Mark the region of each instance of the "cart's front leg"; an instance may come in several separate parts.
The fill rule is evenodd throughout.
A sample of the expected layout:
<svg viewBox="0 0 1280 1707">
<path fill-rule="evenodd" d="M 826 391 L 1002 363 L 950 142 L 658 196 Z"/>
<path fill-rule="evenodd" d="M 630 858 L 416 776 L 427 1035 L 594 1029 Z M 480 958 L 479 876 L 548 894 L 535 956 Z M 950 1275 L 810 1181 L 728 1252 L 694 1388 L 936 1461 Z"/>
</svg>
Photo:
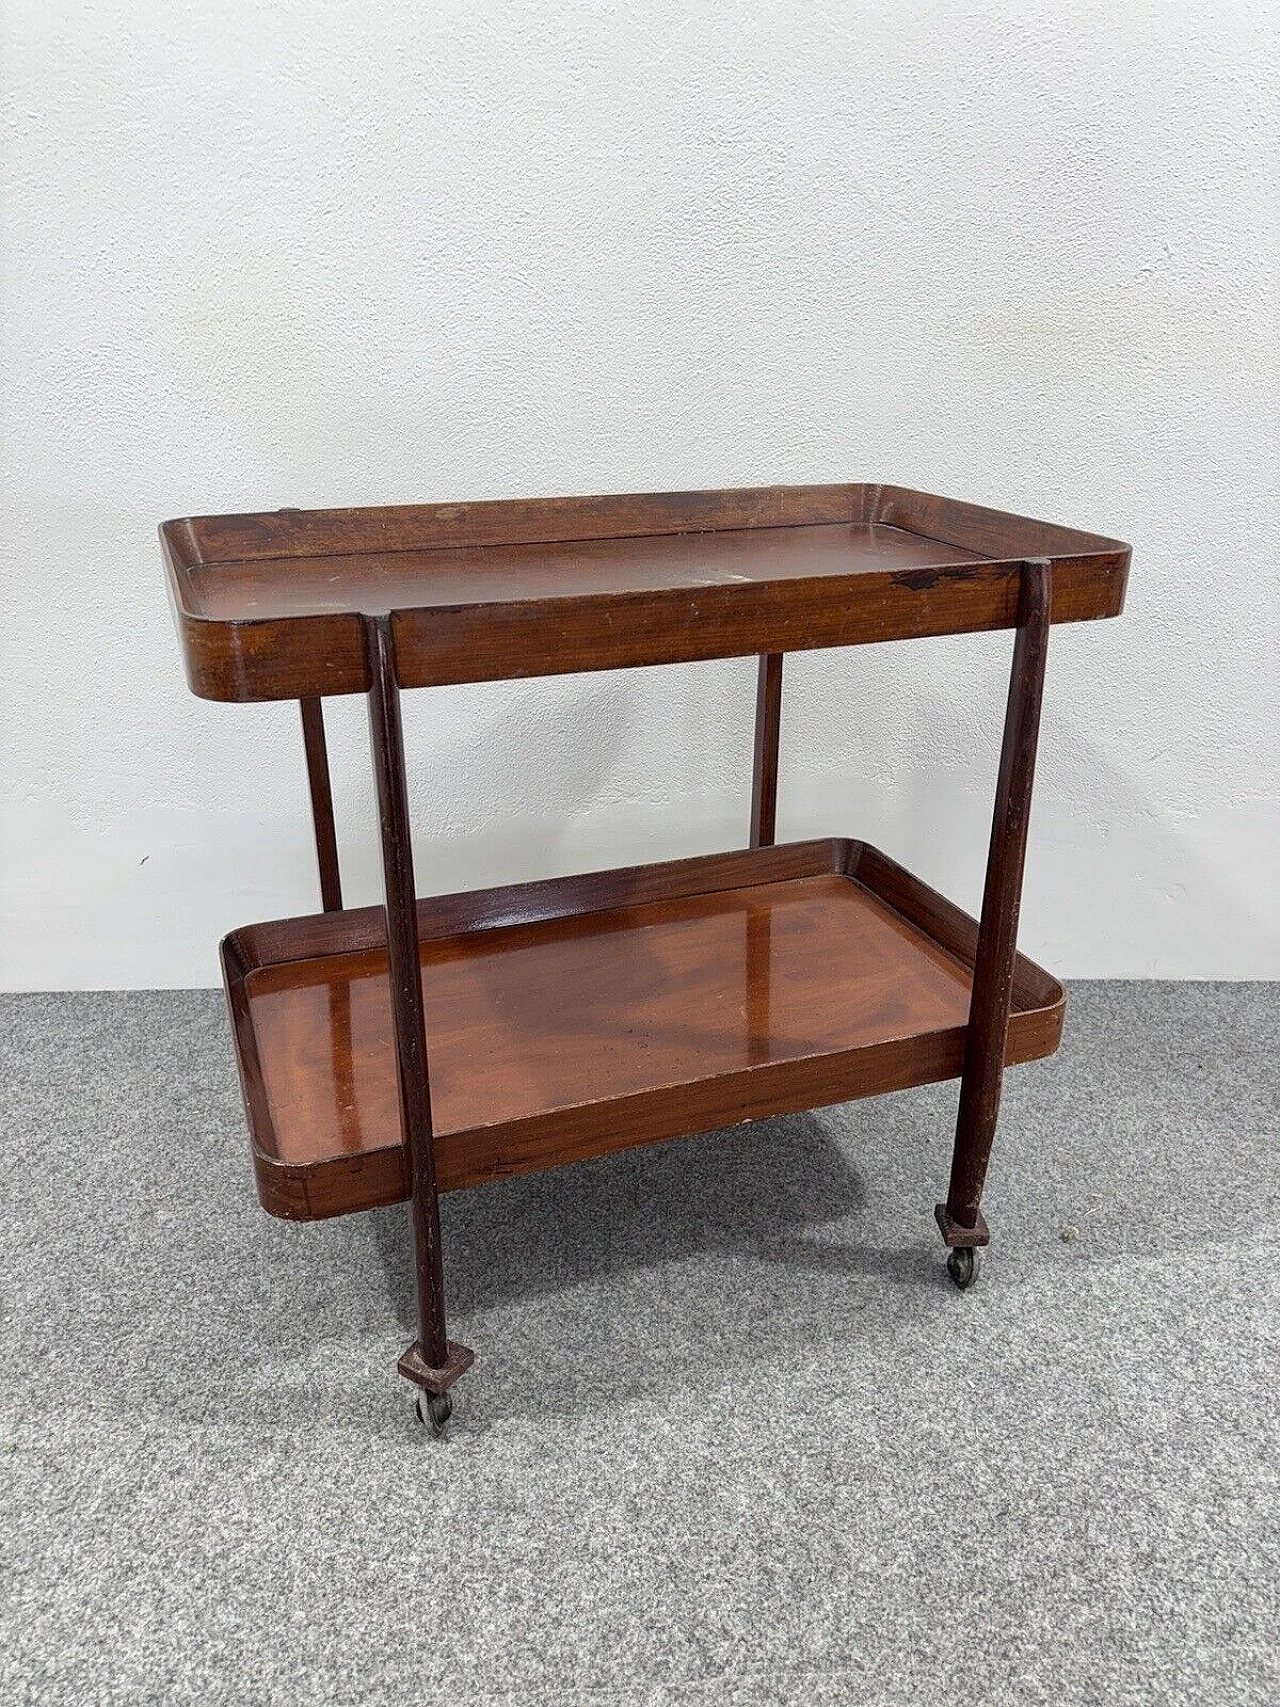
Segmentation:
<svg viewBox="0 0 1280 1707">
<path fill-rule="evenodd" d="M 934 1211 L 948 1251 L 948 1271 L 961 1290 L 971 1284 L 977 1273 L 976 1249 L 990 1241 L 980 1205 L 1000 1103 L 1016 956 L 1018 922 L 1051 613 L 1051 573 L 1047 560 L 1032 560 L 1021 567 L 1017 628 L 966 1037 L 955 1145 L 947 1200 Z"/>
<path fill-rule="evenodd" d="M 410 1169 L 412 1221 L 419 1321 L 418 1338 L 399 1359 L 399 1372 L 419 1387 L 418 1416 L 439 1434 L 452 1411 L 451 1386 L 473 1361 L 473 1352 L 446 1337 L 440 1230 L 412 854 L 402 728 L 390 618 L 367 620 L 366 631 L 370 677 L 370 724 L 379 809 L 386 904 L 387 945 L 401 1124 Z"/>
</svg>

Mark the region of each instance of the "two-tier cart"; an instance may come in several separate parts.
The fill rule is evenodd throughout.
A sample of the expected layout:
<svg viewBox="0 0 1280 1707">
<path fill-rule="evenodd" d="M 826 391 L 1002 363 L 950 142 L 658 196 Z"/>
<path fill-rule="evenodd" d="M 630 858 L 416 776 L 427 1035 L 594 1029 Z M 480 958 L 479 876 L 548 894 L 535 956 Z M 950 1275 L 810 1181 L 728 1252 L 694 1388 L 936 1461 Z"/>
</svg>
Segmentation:
<svg viewBox="0 0 1280 1707">
<path fill-rule="evenodd" d="M 233 930 L 221 948 L 259 1194 L 271 1214 L 305 1221 L 411 1201 L 420 1328 L 398 1368 L 419 1389 L 418 1412 L 438 1433 L 451 1413 L 450 1389 L 474 1354 L 446 1337 L 438 1193 L 647 1143 L 959 1076 L 959 1111 L 947 1198 L 935 1210 L 955 1284 L 967 1287 L 988 1232 L 980 1207 L 1005 1067 L 1054 1052 L 1066 1003 L 1061 985 L 1015 949 L 1049 624 L 1116 616 L 1123 604 L 1130 549 L 1103 538 L 893 487 L 863 484 L 205 517 L 164 523 L 160 534 L 190 687 L 216 701 L 299 700 L 324 911 Z M 747 655 L 759 656 L 749 846 L 739 851 L 428 899 L 415 895 L 400 707 L 401 689 Z M 787 651 L 1003 628 L 1017 630 L 980 923 L 871 846 L 844 838 L 774 845 L 783 656 Z M 367 695 L 380 820 L 386 907 L 343 909 L 322 711 L 325 696 Z"/>
</svg>

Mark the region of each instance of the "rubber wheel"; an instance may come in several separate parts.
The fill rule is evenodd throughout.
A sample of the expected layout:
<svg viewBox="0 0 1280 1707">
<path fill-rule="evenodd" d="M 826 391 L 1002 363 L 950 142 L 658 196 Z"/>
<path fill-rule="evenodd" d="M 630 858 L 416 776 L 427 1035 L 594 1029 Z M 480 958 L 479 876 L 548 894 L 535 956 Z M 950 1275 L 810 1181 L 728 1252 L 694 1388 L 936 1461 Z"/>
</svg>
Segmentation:
<svg viewBox="0 0 1280 1707">
<path fill-rule="evenodd" d="M 970 1247 L 955 1247 L 950 1250 L 947 1259 L 947 1270 L 956 1287 L 962 1291 L 967 1289 L 974 1283 L 978 1273 L 978 1260 L 977 1251 Z"/>
<path fill-rule="evenodd" d="M 419 1393 L 416 1403 L 416 1411 L 419 1422 L 428 1427 L 434 1436 L 439 1437 L 444 1433 L 445 1426 L 452 1414 L 452 1399 L 448 1392 L 437 1394 L 424 1391 Z"/>
</svg>

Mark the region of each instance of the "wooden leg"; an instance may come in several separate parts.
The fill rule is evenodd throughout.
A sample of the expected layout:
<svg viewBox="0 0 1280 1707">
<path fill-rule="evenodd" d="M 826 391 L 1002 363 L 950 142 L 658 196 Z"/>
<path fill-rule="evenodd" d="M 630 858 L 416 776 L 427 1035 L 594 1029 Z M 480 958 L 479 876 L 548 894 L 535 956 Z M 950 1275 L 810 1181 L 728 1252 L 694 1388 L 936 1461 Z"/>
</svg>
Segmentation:
<svg viewBox="0 0 1280 1707">
<path fill-rule="evenodd" d="M 432 1394 L 443 1394 L 473 1361 L 473 1353 L 446 1338 L 439 1214 L 433 1142 L 415 891 L 400 706 L 390 621 L 384 618 L 366 623 L 371 682 L 370 723 L 379 809 L 385 890 L 388 957 L 402 1132 L 410 1156 L 411 1206 L 419 1318 L 418 1337 L 399 1360 L 400 1373 Z"/>
<path fill-rule="evenodd" d="M 337 845 L 322 704 L 320 698 L 305 698 L 299 701 L 303 731 L 323 910 L 327 912 L 341 910 L 342 904 Z"/>
<path fill-rule="evenodd" d="M 1050 621 L 1051 581 L 1049 562 L 1037 559 L 1022 564 L 1018 619 L 965 1046 L 956 1136 L 947 1201 L 934 1210 L 946 1244 L 953 1247 L 985 1246 L 989 1238 L 980 1205 L 1000 1103 L 1015 962 L 1019 913 Z"/>
<path fill-rule="evenodd" d="M 773 846 L 775 837 L 778 761 L 783 654 L 764 654 L 759 659 L 755 724 L 752 806 L 750 832 L 750 847 Z"/>
</svg>

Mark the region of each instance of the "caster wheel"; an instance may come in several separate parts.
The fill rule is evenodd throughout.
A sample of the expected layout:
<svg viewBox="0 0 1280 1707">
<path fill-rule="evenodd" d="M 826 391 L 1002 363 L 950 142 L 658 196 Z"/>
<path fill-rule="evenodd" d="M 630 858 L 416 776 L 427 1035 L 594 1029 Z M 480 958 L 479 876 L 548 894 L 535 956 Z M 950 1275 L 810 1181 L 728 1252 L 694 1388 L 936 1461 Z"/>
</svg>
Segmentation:
<svg viewBox="0 0 1280 1707">
<path fill-rule="evenodd" d="M 947 1259 L 947 1270 L 956 1287 L 962 1291 L 968 1289 L 977 1277 L 979 1265 L 976 1249 L 969 1247 L 955 1247 L 950 1250 Z"/>
<path fill-rule="evenodd" d="M 444 1433 L 445 1426 L 452 1413 L 452 1399 L 448 1392 L 436 1394 L 423 1390 L 419 1393 L 416 1403 L 416 1412 L 419 1422 L 428 1427 L 434 1436 L 439 1437 Z"/>
</svg>

